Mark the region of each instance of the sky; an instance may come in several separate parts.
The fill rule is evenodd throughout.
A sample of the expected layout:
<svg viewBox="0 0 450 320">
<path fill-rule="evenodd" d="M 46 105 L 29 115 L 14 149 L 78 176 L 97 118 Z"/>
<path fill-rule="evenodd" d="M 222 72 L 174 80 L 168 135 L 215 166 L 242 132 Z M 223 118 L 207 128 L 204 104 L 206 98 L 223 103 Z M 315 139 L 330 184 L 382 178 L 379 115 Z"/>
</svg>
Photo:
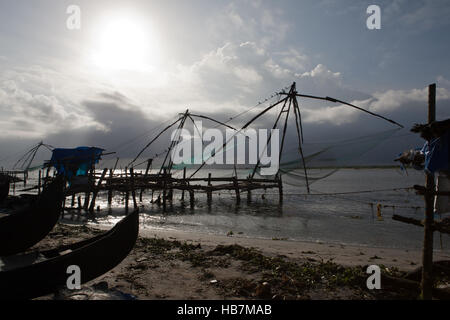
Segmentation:
<svg viewBox="0 0 450 320">
<path fill-rule="evenodd" d="M 220 0 L 108 1 L 0 0 L 0 166 L 8 166 L 29 148 L 41 141 L 56 147 L 72 147 L 87 145 L 102 147 L 122 158 L 132 158 L 161 128 L 187 109 L 223 121 L 252 107 L 295 82 L 299 93 L 333 97 L 359 106 L 393 119 L 405 126 L 363 156 L 363 163 L 389 163 L 403 150 L 419 146 L 424 142 L 408 131 L 413 123 L 427 121 L 428 84 L 437 83 L 437 118 L 441 120 L 450 117 L 450 40 L 450 3 L 445 0 L 340 1 L 260 0 L 225 1 Z M 303 122 L 305 143 L 330 142 L 379 133 L 396 128 L 391 124 L 343 105 L 299 99 Z M 366 24 L 368 6 L 374 4 L 381 8 L 381 29 L 369 30 Z M 79 29 L 68 28 L 68 21 L 75 11 L 66 11 L 73 5 L 80 9 Z M 262 109 L 262 104 L 230 123 L 238 127 Z M 167 135 L 143 157 L 161 152 L 169 142 Z M 272 112 L 255 126 L 269 127 L 277 114 Z M 295 129 L 291 124 L 287 141 L 294 142 Z"/>
</svg>

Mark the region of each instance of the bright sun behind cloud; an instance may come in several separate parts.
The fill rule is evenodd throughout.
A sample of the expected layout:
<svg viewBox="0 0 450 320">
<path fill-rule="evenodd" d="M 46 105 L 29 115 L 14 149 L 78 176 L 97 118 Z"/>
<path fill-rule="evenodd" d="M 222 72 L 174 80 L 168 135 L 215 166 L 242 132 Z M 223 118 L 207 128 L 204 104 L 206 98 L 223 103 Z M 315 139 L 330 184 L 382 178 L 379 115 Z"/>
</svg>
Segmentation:
<svg viewBox="0 0 450 320">
<path fill-rule="evenodd" d="M 158 56 L 158 50 L 154 36 L 147 24 L 144 24 L 134 17 L 119 16 L 113 17 L 107 19 L 98 27 L 98 31 L 95 36 L 95 49 L 92 55 L 92 60 L 96 66 L 110 70 L 124 70 L 143 71 L 156 64 Z"/>
</svg>

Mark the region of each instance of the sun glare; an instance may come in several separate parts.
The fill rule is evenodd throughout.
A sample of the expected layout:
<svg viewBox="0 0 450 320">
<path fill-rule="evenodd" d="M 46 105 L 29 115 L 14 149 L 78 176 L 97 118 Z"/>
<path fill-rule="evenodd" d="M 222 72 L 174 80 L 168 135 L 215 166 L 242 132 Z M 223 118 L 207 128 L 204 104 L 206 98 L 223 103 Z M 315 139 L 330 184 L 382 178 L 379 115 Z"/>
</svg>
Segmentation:
<svg viewBox="0 0 450 320">
<path fill-rule="evenodd" d="M 96 37 L 96 50 L 92 56 L 94 64 L 100 67 L 108 69 L 127 70 L 146 70 L 156 63 L 157 53 L 157 48 L 155 45 L 155 40 L 148 27 L 135 19 L 122 17 L 116 18 L 111 18 L 102 24 Z"/>
</svg>

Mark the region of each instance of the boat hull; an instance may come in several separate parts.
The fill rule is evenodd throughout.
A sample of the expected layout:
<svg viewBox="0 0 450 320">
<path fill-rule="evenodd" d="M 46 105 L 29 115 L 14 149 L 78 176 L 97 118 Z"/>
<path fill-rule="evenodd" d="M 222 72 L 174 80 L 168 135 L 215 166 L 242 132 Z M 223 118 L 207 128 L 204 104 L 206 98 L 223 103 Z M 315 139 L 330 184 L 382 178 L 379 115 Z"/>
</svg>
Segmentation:
<svg viewBox="0 0 450 320">
<path fill-rule="evenodd" d="M 2 175 L 0 175 L 0 203 L 1 203 L 8 197 L 10 186 L 10 181 L 9 177 Z"/>
<path fill-rule="evenodd" d="M 4 256 L 13 255 L 24 251 L 36 244 L 46 236 L 53 228 L 59 219 L 62 209 L 64 177 L 58 177 L 45 188 L 40 196 L 33 201 L 28 201 L 24 208 L 13 210 L 8 214 L 4 215 L 0 218 L 0 256 Z"/>
<path fill-rule="evenodd" d="M 70 245 L 47 251 L 34 253 L 35 257 L 45 257 L 44 261 L 34 263 L 24 266 L 8 270 L 8 260 L 15 260 L 10 257 L 2 258 L 6 263 L 4 267 L 5 271 L 0 272 L 0 299 L 30 299 L 53 293 L 60 289 L 65 289 L 70 275 L 67 273 L 70 266 L 79 266 L 81 273 L 81 284 L 85 283 L 98 277 L 115 267 L 127 256 L 134 246 L 139 232 L 139 215 L 137 209 L 121 221 L 112 229 L 106 233 L 96 237 Z M 15 256 L 14 259 L 20 259 L 20 256 Z"/>
</svg>

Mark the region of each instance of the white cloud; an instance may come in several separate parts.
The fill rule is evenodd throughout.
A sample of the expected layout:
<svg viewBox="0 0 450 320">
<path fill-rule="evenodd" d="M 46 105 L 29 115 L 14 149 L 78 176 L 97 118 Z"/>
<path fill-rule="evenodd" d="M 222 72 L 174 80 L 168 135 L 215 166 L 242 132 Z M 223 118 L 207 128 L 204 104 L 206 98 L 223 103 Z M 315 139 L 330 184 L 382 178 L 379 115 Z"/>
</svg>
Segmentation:
<svg viewBox="0 0 450 320">
<path fill-rule="evenodd" d="M 76 103 L 76 94 L 64 86 L 70 87 L 69 80 L 54 71 L 35 66 L 25 69 L 14 69 L 6 70 L 0 77 L 0 111 L 2 115 L 0 122 L 0 134 L 4 137 L 41 137 L 52 132 L 96 125 L 86 114 L 85 109 Z"/>
<path fill-rule="evenodd" d="M 341 76 L 342 75 L 338 72 L 333 72 L 328 69 L 323 65 L 322 64 L 318 64 L 314 69 L 309 72 L 306 72 L 298 76 L 301 78 L 304 77 L 319 78 L 325 80 L 339 80 Z"/>
<path fill-rule="evenodd" d="M 363 100 L 352 100 L 351 103 L 355 105 L 375 113 L 383 115 L 387 117 L 397 117 L 401 116 L 403 119 L 393 119 L 401 122 L 405 119 L 410 122 L 412 121 L 425 122 L 426 118 L 419 118 L 426 115 L 426 109 L 428 101 L 428 87 L 419 89 L 401 90 L 389 90 L 382 92 L 376 92 L 372 94 L 371 98 Z M 360 120 L 364 113 L 355 109 L 342 105 L 337 105 L 333 107 L 324 107 L 305 110 L 305 122 L 314 123 L 328 123 L 336 125 L 348 124 Z M 438 112 L 440 105 L 444 117 L 450 116 L 449 112 L 446 107 L 450 104 L 450 82 L 443 78 L 437 83 L 442 86 L 437 88 L 436 96 L 438 108 Z"/>
<path fill-rule="evenodd" d="M 260 1 L 240 1 L 238 2 L 232 2 L 227 5 L 222 12 L 213 15 L 209 20 L 208 25 L 212 38 L 221 39 L 221 40 L 242 42 L 251 41 L 257 43 L 261 46 L 266 47 L 275 43 L 283 41 L 286 37 L 288 32 L 291 28 L 291 25 L 285 21 L 283 11 L 277 8 L 269 8 L 261 5 Z"/>
</svg>

